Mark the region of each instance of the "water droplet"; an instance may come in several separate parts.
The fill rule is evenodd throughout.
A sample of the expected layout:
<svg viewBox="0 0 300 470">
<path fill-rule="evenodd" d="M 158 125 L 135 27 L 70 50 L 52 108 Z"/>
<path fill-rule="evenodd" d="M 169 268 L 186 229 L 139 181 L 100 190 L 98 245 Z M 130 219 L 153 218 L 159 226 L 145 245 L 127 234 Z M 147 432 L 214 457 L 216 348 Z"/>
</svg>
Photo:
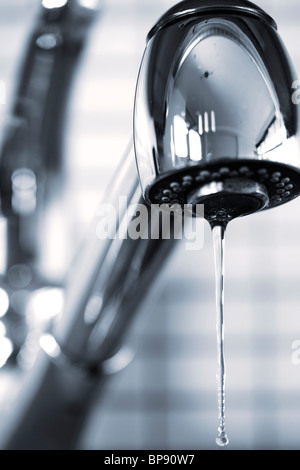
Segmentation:
<svg viewBox="0 0 300 470">
<path fill-rule="evenodd" d="M 227 437 L 226 433 L 222 433 L 216 438 L 216 442 L 218 446 L 223 447 L 227 445 L 228 445 L 229 441 L 228 437 Z"/>
</svg>

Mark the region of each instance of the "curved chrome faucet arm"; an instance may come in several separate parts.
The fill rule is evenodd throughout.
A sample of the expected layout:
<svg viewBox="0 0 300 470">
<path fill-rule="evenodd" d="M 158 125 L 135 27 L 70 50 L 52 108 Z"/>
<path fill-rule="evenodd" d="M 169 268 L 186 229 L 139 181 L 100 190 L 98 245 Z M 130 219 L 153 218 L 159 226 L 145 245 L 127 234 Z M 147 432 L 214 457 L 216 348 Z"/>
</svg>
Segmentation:
<svg viewBox="0 0 300 470">
<path fill-rule="evenodd" d="M 98 12 L 97 10 L 83 7 L 79 0 L 69 0 L 59 8 L 50 8 L 51 2 L 43 2 L 25 52 L 23 63 L 19 72 L 20 77 L 15 93 L 15 97 L 8 119 L 8 127 L 4 132 L 1 152 L 0 172 L 1 209 L 8 222 L 7 249 L 7 267 L 17 263 L 34 262 L 38 256 L 39 239 L 37 239 L 39 216 L 49 195 L 58 189 L 60 185 L 58 179 L 63 177 L 64 163 L 62 154 L 65 114 L 69 94 L 81 53 L 88 38 L 88 34 Z M 31 192 L 29 199 L 27 191 Z"/>
<path fill-rule="evenodd" d="M 174 245 L 172 240 L 153 240 L 149 238 L 137 240 L 117 238 L 101 240 L 96 236 L 99 219 L 96 215 L 84 246 L 76 258 L 67 279 L 65 308 L 60 320 L 53 325 L 52 337 L 59 349 L 58 357 L 53 358 L 52 351 L 41 349 L 35 366 L 26 375 L 26 380 L 4 433 L 3 448 L 43 448 L 58 449 L 73 448 L 82 428 L 82 421 L 92 405 L 91 397 L 111 372 L 118 369 L 120 356 L 118 352 L 139 309 Z M 45 210 L 44 201 L 63 172 L 63 163 L 61 149 L 66 101 L 74 71 L 95 12 L 81 7 L 79 0 L 69 0 L 62 8 L 49 9 L 44 6 L 52 3 L 44 2 L 36 27 L 31 36 L 12 110 L 12 125 L 4 136 L 2 147 L 0 181 L 2 204 L 2 211 L 8 222 L 8 267 L 16 263 L 32 264 L 37 260 L 38 213 Z M 124 168 L 119 168 L 112 184 L 113 189 L 104 200 L 114 204 L 118 218 L 127 227 L 129 222 L 126 207 L 119 208 L 119 198 L 127 196 L 128 204 L 142 204 L 149 218 L 149 210 L 142 199 L 132 148 L 124 161 Z M 23 191 L 33 190 L 36 200 L 32 207 L 24 207 Z M 72 413 L 75 403 L 77 412 Z"/>
<path fill-rule="evenodd" d="M 75 360 L 82 361 L 97 368 L 98 364 L 116 354 L 122 345 L 126 333 L 142 303 L 147 297 L 151 288 L 164 266 L 176 243 L 171 225 L 170 239 L 156 238 L 150 236 L 156 229 L 153 224 L 159 224 L 159 220 L 151 220 L 151 209 L 143 200 L 136 172 L 132 146 L 123 167 L 118 170 L 119 179 L 118 186 L 114 177 L 113 190 L 103 198 L 104 202 L 109 201 L 114 212 L 117 216 L 117 228 L 113 239 L 104 240 L 98 239 L 99 231 L 96 224 L 101 223 L 100 211 L 92 226 L 86 249 L 82 250 L 77 258 L 67 281 L 65 309 L 60 321 L 55 325 L 54 334 L 63 351 Z M 130 220 L 135 220 L 135 209 L 144 213 L 144 221 L 139 238 L 133 239 L 130 235 Z"/>
<path fill-rule="evenodd" d="M 108 377 L 122 366 L 130 356 L 122 359 L 122 348 L 127 338 L 128 330 L 162 271 L 163 266 L 176 245 L 175 238 L 152 237 L 147 223 L 137 239 L 124 235 L 135 221 L 129 206 L 139 204 L 145 209 L 146 221 L 152 215 L 142 196 L 151 204 L 164 202 L 172 208 L 176 201 L 183 206 L 188 201 L 206 201 L 211 211 L 206 219 L 220 217 L 219 221 L 226 223 L 234 217 L 247 214 L 263 208 L 276 206 L 300 195 L 300 171 L 298 147 L 299 113 L 289 99 L 289 89 L 294 75 L 276 32 L 274 22 L 258 8 L 249 2 L 240 0 L 203 2 L 204 11 L 195 0 L 186 0 L 170 11 L 151 32 L 137 86 L 135 113 L 135 149 L 143 192 L 139 186 L 132 148 L 124 161 L 124 167 L 119 169 L 104 203 L 109 202 L 118 219 L 113 236 L 102 239 L 98 224 L 101 210 L 97 213 L 84 246 L 75 260 L 67 280 L 65 306 L 62 314 L 40 338 L 41 349 L 16 409 L 7 427 L 4 449 L 71 449 L 76 447 L 82 426 L 93 404 L 94 394 L 102 391 Z M 260 99 L 254 102 L 251 93 L 244 93 L 244 83 L 239 82 L 241 63 L 245 65 L 247 76 Z M 284 160 L 276 159 L 278 145 L 274 144 L 272 137 L 276 137 L 283 149 L 294 148 L 292 154 L 284 152 Z M 247 96 L 248 112 L 241 112 L 239 96 Z M 217 44 L 223 56 L 224 63 L 210 53 Z M 214 103 L 212 108 L 203 105 L 202 96 Z M 202 85 L 200 96 L 194 94 L 201 79 Z M 199 5 L 200 18 L 192 18 Z M 228 68 L 226 58 L 232 59 L 233 68 Z M 198 56 L 206 59 L 199 69 Z M 184 139 L 176 140 L 178 129 Z M 118 204 L 126 196 L 127 204 Z M 208 44 L 203 52 L 202 45 L 207 40 Z M 236 106 L 235 112 L 231 112 L 233 102 Z M 194 138 L 197 144 L 196 148 L 191 144 Z M 226 93 L 221 92 L 227 82 Z M 253 134 L 249 142 L 249 129 Z M 227 136 L 227 146 L 222 143 Z M 209 7 L 208 17 L 204 12 Z"/>
<path fill-rule="evenodd" d="M 123 355 L 122 346 L 126 345 L 128 332 L 141 308 L 163 273 L 163 269 L 176 244 L 174 239 L 167 240 L 146 238 L 133 240 L 129 237 L 123 240 L 117 237 L 123 227 L 128 228 L 128 215 L 125 208 L 118 209 L 119 198 L 128 197 L 128 208 L 137 202 L 147 209 L 140 193 L 132 149 L 117 174 L 119 181 L 114 178 L 113 192 L 109 199 L 116 207 L 119 221 L 125 220 L 126 224 L 118 227 L 115 239 L 100 240 L 97 235 L 97 226 L 100 216 L 96 216 L 88 234 L 85 245 L 74 261 L 67 284 L 65 307 L 60 319 L 53 326 L 50 332 L 41 337 L 41 348 L 37 361 L 23 387 L 21 397 L 8 426 L 7 437 L 3 445 L 3 449 L 71 449 L 77 445 L 83 423 L 93 405 L 93 397 L 97 394 L 98 399 L 110 375 L 122 368 L 132 357 L 125 348 Z"/>
</svg>

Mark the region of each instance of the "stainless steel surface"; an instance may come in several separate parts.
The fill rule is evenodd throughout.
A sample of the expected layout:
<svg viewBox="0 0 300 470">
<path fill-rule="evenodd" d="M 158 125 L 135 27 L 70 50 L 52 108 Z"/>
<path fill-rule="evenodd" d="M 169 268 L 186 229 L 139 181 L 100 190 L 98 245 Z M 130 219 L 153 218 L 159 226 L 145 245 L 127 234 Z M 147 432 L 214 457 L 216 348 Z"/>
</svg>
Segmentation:
<svg viewBox="0 0 300 470">
<path fill-rule="evenodd" d="M 32 18 L 32 23 L 28 29 L 25 44 L 19 52 L 18 70 L 2 132 L 0 170 L 1 214 L 5 223 L 5 233 L 2 245 L 5 251 L 5 263 L 3 268 L 2 285 L 11 296 L 19 297 L 17 309 L 11 301 L 5 321 L 14 345 L 14 355 L 18 354 L 31 328 L 24 319 L 28 297 L 39 289 L 52 287 L 63 288 L 64 282 L 62 276 L 52 276 L 49 268 L 45 268 L 44 260 L 47 249 L 45 242 L 46 234 L 54 208 L 63 203 L 66 180 L 66 161 L 63 147 L 65 142 L 66 120 L 69 98 L 83 51 L 98 13 L 100 2 L 94 2 L 93 8 L 86 8 L 76 0 L 69 0 L 57 8 L 51 8 L 56 2 L 36 2 L 36 11 Z"/>
<path fill-rule="evenodd" d="M 1 204 L 2 214 L 7 218 L 7 270 L 13 265 L 25 263 L 38 272 L 41 244 L 39 240 L 43 235 L 41 228 L 44 220 L 44 213 L 55 199 L 62 198 L 65 181 L 65 161 L 63 149 L 65 130 L 65 114 L 77 64 L 79 65 L 81 53 L 88 39 L 91 27 L 95 20 L 100 2 L 94 2 L 94 8 L 84 8 L 78 0 L 61 2 L 61 7 L 53 8 L 54 2 L 42 2 L 28 37 L 18 71 L 18 78 L 2 138 L 1 159 Z"/>
<path fill-rule="evenodd" d="M 188 193 L 212 181 L 222 181 L 230 177 L 251 178 L 267 187 L 269 201 L 263 208 L 271 208 L 296 198 L 300 191 L 299 107 L 292 99 L 292 85 L 297 79 L 296 73 L 276 28 L 275 22 L 260 8 L 249 2 L 200 2 L 186 1 L 174 7 L 158 22 L 149 35 L 141 67 L 136 91 L 134 136 L 137 160 L 144 196 L 149 203 L 174 204 L 171 193 L 175 192 L 176 200 L 183 206 L 188 199 Z M 288 181 L 290 190 L 281 185 L 283 181 Z"/>
<path fill-rule="evenodd" d="M 188 204 L 192 204 L 194 216 L 197 216 L 197 205 L 203 204 L 205 217 L 211 226 L 219 223 L 226 224 L 234 219 L 234 218 L 249 215 L 258 211 L 263 210 L 269 201 L 269 196 L 265 186 L 245 177 L 238 178 L 228 178 L 217 182 L 213 181 L 200 187 L 200 189 L 192 191 L 188 196 Z"/>
<path fill-rule="evenodd" d="M 65 190 L 66 172 L 62 145 L 65 123 L 63 116 L 71 80 L 74 76 L 74 63 L 77 59 L 96 13 L 94 9 L 84 7 L 85 2 L 73 1 L 59 2 L 43 1 L 20 75 L 20 85 L 16 92 L 16 103 L 11 113 L 18 130 L 5 133 L 2 149 L 2 214 L 7 220 L 7 284 L 13 269 L 20 278 L 24 270 L 33 271 L 27 286 L 29 299 L 48 289 L 56 287 L 63 289 L 64 305 L 59 318 L 42 326 L 24 322 L 22 343 L 14 345 L 17 364 L 31 354 L 33 343 L 29 336 L 36 332 L 36 354 L 32 354 L 29 386 L 23 390 L 23 399 L 14 425 L 4 437 L 3 447 L 8 449 L 29 448 L 70 448 L 75 445 L 81 422 L 91 406 L 91 398 L 85 398 L 105 377 L 125 366 L 132 356 L 120 351 L 132 322 L 174 246 L 172 240 L 152 239 L 148 232 L 136 239 L 122 235 L 130 230 L 130 206 L 142 205 L 150 218 L 150 212 L 142 198 L 131 145 L 115 175 L 102 203 L 109 202 L 111 210 L 116 210 L 118 222 L 112 237 L 102 237 L 100 214 L 96 214 L 87 235 L 86 241 L 79 249 L 63 283 L 56 282 L 53 286 L 40 267 L 40 254 L 28 252 L 26 242 L 32 243 L 33 250 L 43 249 L 37 217 L 41 213 L 46 218 L 53 199 L 60 203 Z M 83 401 L 73 420 L 69 421 L 73 381 L 78 389 L 79 400 Z M 88 376 L 85 380 L 81 374 L 71 377 L 71 389 L 64 370 L 70 368 L 75 370 L 76 366 Z M 7 312 L 6 321 L 11 327 L 21 322 L 11 312 Z M 122 194 L 127 200 L 127 206 L 119 207 Z M 48 406 L 49 396 L 53 396 L 52 407 Z M 12 286 L 8 286 L 10 293 L 16 294 Z M 49 317 L 56 316 L 53 310 Z M 67 431 L 72 426 L 72 435 Z M 57 427 L 61 433 L 54 432 Z"/>
<path fill-rule="evenodd" d="M 103 200 L 111 202 L 111 210 L 114 206 L 118 215 L 118 223 L 116 232 L 113 239 L 102 240 L 95 236 L 101 219 L 95 216 L 95 221 L 90 230 L 91 236 L 87 239 L 85 247 L 77 256 L 71 270 L 71 275 L 67 277 L 65 308 L 60 320 L 55 326 L 54 335 L 63 349 L 76 360 L 86 362 L 89 367 L 101 368 L 102 361 L 108 359 L 118 352 L 122 346 L 125 336 L 140 305 L 146 298 L 152 285 L 158 277 L 175 245 L 176 241 L 171 238 L 166 240 L 151 238 L 149 230 L 150 224 L 145 225 L 145 234 L 141 233 L 139 239 L 132 239 L 129 234 L 124 240 L 121 231 L 130 232 L 130 208 L 138 204 L 142 205 L 147 212 L 147 220 L 151 218 L 151 212 L 143 200 L 137 177 L 132 146 L 124 161 L 125 165 L 118 169 L 115 177 L 112 181 L 112 187 L 108 189 Z M 120 211 L 119 206 L 120 195 L 124 195 L 128 198 L 127 205 Z"/>
<path fill-rule="evenodd" d="M 163 272 L 159 262 L 166 257 L 153 245 L 155 257 L 139 243 L 125 284 L 118 253 L 125 264 L 130 261 L 132 252 L 116 240 L 104 244 L 95 236 L 99 215 L 90 224 L 101 200 L 112 201 L 111 180 L 116 191 L 115 172 L 121 165 L 132 128 L 131 119 L 136 76 L 146 34 L 158 18 L 173 2 L 111 0 L 93 31 L 66 112 L 64 153 L 66 176 L 62 194 L 45 212 L 47 221 L 39 238 L 42 254 L 38 264 L 47 281 L 30 292 L 25 286 L 9 293 L 10 309 L 1 319 L 1 325 L 14 315 L 20 331 L 20 323 L 29 322 L 30 329 L 19 355 L 17 347 L 8 360 L 3 359 L 11 331 L 1 338 L 1 439 L 2 447 L 110 449 L 213 449 L 216 425 L 215 339 L 212 255 L 209 231 L 205 232 L 205 245 L 196 255 L 180 244 Z M 299 448 L 299 376 L 297 362 L 299 291 L 297 284 L 299 275 L 299 203 L 297 198 L 289 204 L 234 222 L 228 232 L 228 285 L 226 303 L 226 327 L 228 370 L 228 423 L 232 448 Z M 5 38 L 10 38 L 0 54 L 8 101 L 15 96 L 12 85 L 13 69 L 34 17 L 32 3 L 12 1 L 2 3 L 1 30 Z M 274 17 L 299 71 L 297 3 L 290 1 L 288 7 L 277 2 L 261 1 L 260 5 Z M 109 326 L 121 308 L 122 294 L 125 301 L 126 320 L 134 320 L 123 338 L 130 348 L 95 367 L 94 357 L 107 357 L 118 348 L 112 328 L 97 328 L 104 296 L 107 308 L 102 310 L 104 323 Z M 135 282 L 142 272 L 141 285 L 148 287 L 148 277 L 157 277 L 159 291 L 149 291 L 148 302 L 139 304 L 143 297 Z M 110 276 L 98 276 L 99 265 L 110 269 L 112 285 L 120 296 L 118 302 L 113 302 L 113 292 L 106 288 Z M 10 278 L 16 283 L 31 277 L 23 265 L 22 269 L 9 270 Z M 124 191 L 131 187 L 138 202 L 137 181 L 134 176 L 130 181 L 124 178 Z M 78 360 L 76 341 L 92 367 L 87 376 L 86 361 Z M 67 316 L 60 316 L 62 297 L 64 293 Z M 116 324 L 117 340 L 123 327 L 120 315 Z M 136 297 L 140 315 L 136 316 L 131 303 Z M 70 261 L 78 251 L 79 255 L 72 265 L 76 270 L 69 271 Z M 145 250 L 149 256 L 140 271 Z M 1 301 L 4 309 L 7 299 L 1 291 Z M 138 349 L 132 361 L 131 348 Z M 117 374 L 111 375 L 127 364 L 127 368 Z M 130 282 L 136 290 L 131 297 Z M 106 291 L 106 296 L 99 295 L 98 289 Z M 127 155 L 133 166 L 132 151 Z M 2 243 L 7 240 L 3 232 Z"/>
</svg>

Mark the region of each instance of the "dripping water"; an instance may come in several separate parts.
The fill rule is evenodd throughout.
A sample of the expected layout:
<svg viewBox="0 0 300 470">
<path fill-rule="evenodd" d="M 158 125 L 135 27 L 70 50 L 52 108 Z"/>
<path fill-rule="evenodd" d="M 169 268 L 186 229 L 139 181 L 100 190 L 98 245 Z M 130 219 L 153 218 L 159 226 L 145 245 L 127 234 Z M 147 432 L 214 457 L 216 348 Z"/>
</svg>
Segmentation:
<svg viewBox="0 0 300 470">
<path fill-rule="evenodd" d="M 219 421 L 218 434 L 216 440 L 217 445 L 223 447 L 230 443 L 226 433 L 225 424 L 225 386 L 226 376 L 224 350 L 224 248 L 226 224 L 220 224 L 218 225 L 212 225 L 213 244 L 214 250 L 215 272 L 215 278 L 216 284 L 215 288 L 216 302 L 216 319 L 217 341 L 217 369 L 218 405 Z"/>
</svg>

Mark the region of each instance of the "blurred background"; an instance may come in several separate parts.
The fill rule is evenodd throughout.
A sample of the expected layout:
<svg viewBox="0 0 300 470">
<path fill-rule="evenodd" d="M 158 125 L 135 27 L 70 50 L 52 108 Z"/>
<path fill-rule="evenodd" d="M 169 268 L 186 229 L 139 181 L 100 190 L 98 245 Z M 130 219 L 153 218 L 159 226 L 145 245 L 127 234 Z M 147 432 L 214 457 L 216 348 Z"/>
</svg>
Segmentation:
<svg viewBox="0 0 300 470">
<path fill-rule="evenodd" d="M 140 313 L 141 320 L 134 325 L 131 333 L 138 341 L 135 358 L 127 368 L 115 375 L 91 411 L 87 425 L 82 431 L 79 447 L 88 449 L 216 449 L 215 439 L 218 425 L 216 367 L 216 340 L 213 255 L 211 233 L 206 226 L 204 248 L 198 252 L 186 251 L 183 243 L 179 245 L 159 280 L 159 288 Z M 300 339 L 300 199 L 279 208 L 234 221 L 228 228 L 226 240 L 225 345 L 227 373 L 226 392 L 226 418 L 230 449 L 300 449 L 300 366 L 292 362 L 293 342 Z M 132 134 L 132 117 L 135 85 L 148 31 L 160 16 L 176 2 L 172 0 L 106 0 L 92 30 L 72 87 L 64 135 L 64 156 L 68 170 L 63 202 L 64 220 L 55 215 L 45 232 L 45 257 L 43 261 L 48 278 L 63 279 L 110 180 L 123 158 Z M 14 91 L 24 48 L 40 2 L 36 0 L 2 0 L 0 6 L 0 80 L 5 86 L 5 98 L 0 106 L 1 125 L 4 125 Z M 300 4 L 295 0 L 259 0 L 255 3 L 267 11 L 277 22 L 279 31 L 300 76 L 299 24 Z M 0 398 L 6 403 L 11 380 L 3 366 Z M 9 415 L 10 405 L 5 404 L 3 411 Z"/>
</svg>

